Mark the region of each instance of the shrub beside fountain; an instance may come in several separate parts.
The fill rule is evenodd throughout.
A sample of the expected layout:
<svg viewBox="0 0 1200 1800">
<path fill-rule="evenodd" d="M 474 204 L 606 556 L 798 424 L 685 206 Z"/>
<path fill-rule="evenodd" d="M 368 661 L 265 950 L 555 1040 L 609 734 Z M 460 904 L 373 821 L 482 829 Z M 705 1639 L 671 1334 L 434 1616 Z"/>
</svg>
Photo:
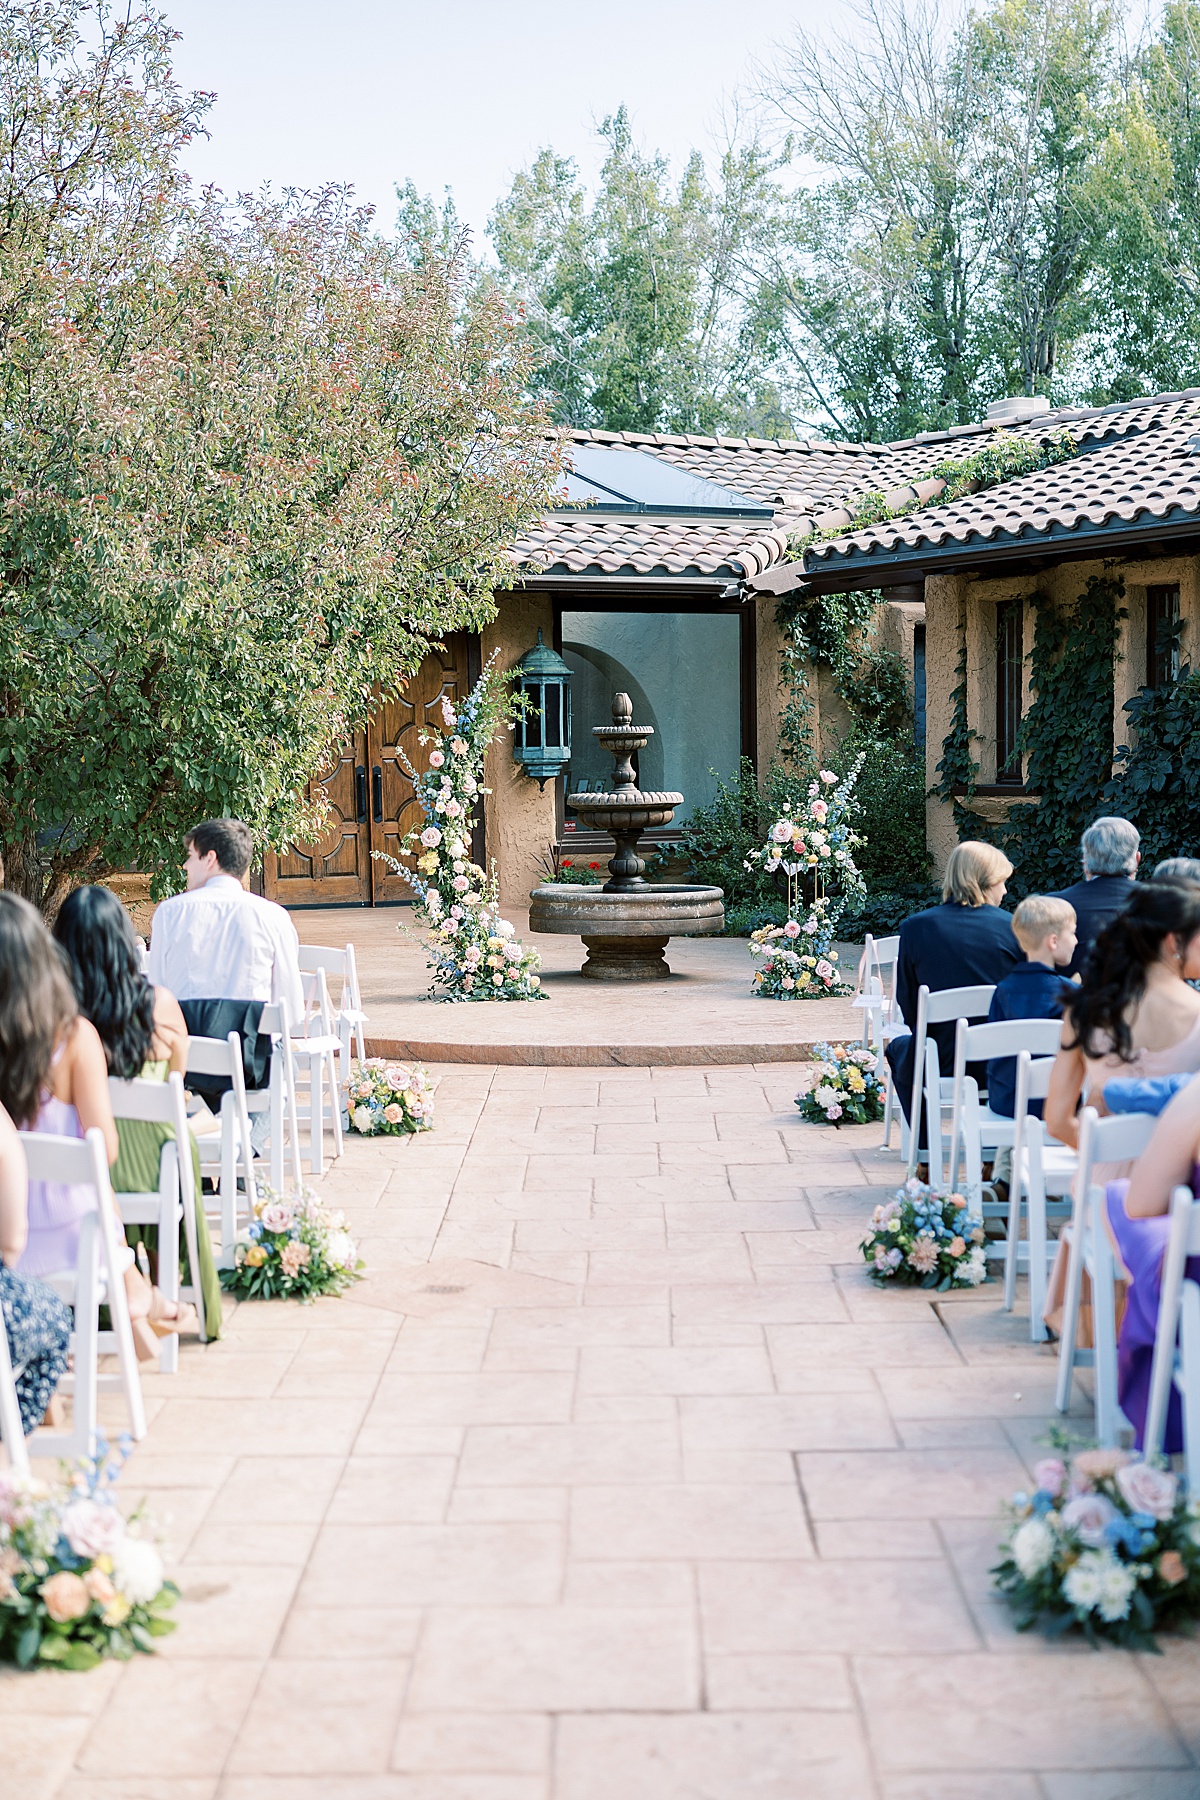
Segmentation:
<svg viewBox="0 0 1200 1800">
<path fill-rule="evenodd" d="M 684 796 L 676 792 L 642 792 L 637 788 L 631 755 L 654 735 L 651 727 L 634 725 L 630 696 L 618 692 L 612 706 L 613 725 L 593 728 L 593 735 L 616 758 L 612 792 L 569 794 L 567 803 L 587 825 L 611 833 L 617 850 L 608 864 L 610 879 L 602 886 L 587 887 L 566 883 L 546 883 L 531 891 L 530 931 L 580 936 L 588 953 L 580 973 L 592 979 L 614 981 L 662 980 L 672 975 L 663 953 L 671 936 L 721 935 L 724 927 L 723 891 L 718 887 L 646 882 L 644 861 L 637 853 L 638 839 L 646 829 L 670 823 Z"/>
</svg>

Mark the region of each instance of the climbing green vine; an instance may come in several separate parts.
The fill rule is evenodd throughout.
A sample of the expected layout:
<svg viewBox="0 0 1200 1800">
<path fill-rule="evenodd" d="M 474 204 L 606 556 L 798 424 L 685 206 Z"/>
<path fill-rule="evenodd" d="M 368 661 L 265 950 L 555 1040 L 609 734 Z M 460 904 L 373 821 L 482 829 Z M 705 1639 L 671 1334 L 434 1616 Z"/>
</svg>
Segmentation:
<svg viewBox="0 0 1200 1800">
<path fill-rule="evenodd" d="M 1032 703 L 1020 727 L 1017 746 L 1024 761 L 1026 788 L 1040 797 L 1037 804 L 1015 805 L 998 835 L 1016 871 L 1010 886 L 1014 894 L 1058 889 L 1079 878 L 1078 847 L 1081 831 L 1104 810 L 1113 766 L 1114 665 L 1125 590 L 1120 576 L 1108 571 L 1091 577 L 1072 608 L 1060 606 L 1043 594 L 1034 594 L 1035 635 L 1031 661 Z"/>
<path fill-rule="evenodd" d="M 1185 664 L 1176 679 L 1159 687 L 1145 686 L 1124 705 L 1130 728 L 1130 742 L 1118 748 L 1113 776 L 1103 794 L 1106 808 L 1133 819 L 1141 833 L 1143 860 L 1148 864 L 1167 856 L 1196 855 L 1200 849 L 1200 671 Z"/>
</svg>

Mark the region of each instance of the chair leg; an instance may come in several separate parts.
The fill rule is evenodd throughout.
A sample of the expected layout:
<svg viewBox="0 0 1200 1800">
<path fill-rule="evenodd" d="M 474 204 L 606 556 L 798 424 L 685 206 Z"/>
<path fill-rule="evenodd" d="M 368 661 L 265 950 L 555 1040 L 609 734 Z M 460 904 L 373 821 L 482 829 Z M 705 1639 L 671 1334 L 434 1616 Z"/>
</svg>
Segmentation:
<svg viewBox="0 0 1200 1800">
<path fill-rule="evenodd" d="M 1047 1280 L 1048 1244 L 1046 1221 L 1046 1194 L 1040 1185 L 1035 1191 L 1031 1189 L 1027 1198 L 1027 1219 L 1030 1325 L 1030 1342 L 1039 1343 L 1046 1341 L 1047 1331 L 1044 1316 Z"/>
<path fill-rule="evenodd" d="M 308 1059 L 310 1108 L 309 1115 L 310 1166 L 312 1177 L 317 1178 L 324 1174 L 324 1057 L 311 1055 Z"/>
<path fill-rule="evenodd" d="M 237 1168 L 238 1154 L 235 1139 L 237 1125 L 233 1094 L 222 1096 L 221 1111 L 221 1165 L 220 1174 L 221 1232 L 222 1239 L 221 1262 L 224 1267 L 233 1267 L 238 1226 L 237 1181 Z"/>
<path fill-rule="evenodd" d="M 330 1103 L 333 1133 L 335 1158 L 341 1158 L 344 1149 L 341 1116 L 341 1089 L 339 1079 L 339 1063 L 337 1053 L 329 1051 L 329 1066 Z"/>
<path fill-rule="evenodd" d="M 1115 1446 L 1117 1431 L 1117 1376 L 1114 1273 L 1106 1234 L 1097 1218 L 1091 1220 L 1092 1249 L 1091 1268 L 1094 1333 L 1094 1364 L 1096 1431 L 1098 1443 L 1104 1447 Z"/>
<path fill-rule="evenodd" d="M 0 1437 L 3 1441 L 10 1470 L 15 1474 L 28 1476 L 30 1472 L 30 1460 L 23 1432 L 9 1349 L 7 1326 L 0 1312 Z"/>
<path fill-rule="evenodd" d="M 1003 1310 L 1009 1314 L 1014 1310 L 1017 1269 L 1017 1258 L 1021 1213 L 1021 1201 L 1024 1183 L 1016 1167 L 1011 1171 L 1005 1255 L 1004 1293 Z M 1032 1203 L 1028 1205 L 1031 1265 L 1032 1269 Z"/>
<path fill-rule="evenodd" d="M 173 1144 L 163 1148 L 162 1173 L 163 1189 L 160 1193 L 159 1232 L 159 1286 L 165 1300 L 178 1306 L 180 1302 L 178 1177 Z M 159 1370 L 164 1373 L 178 1372 L 179 1348 L 178 1333 L 169 1333 L 161 1340 L 159 1351 Z"/>
<path fill-rule="evenodd" d="M 1181 1364 L 1183 1384 L 1182 1403 L 1184 1438 L 1185 1471 L 1188 1488 L 1193 1495 L 1200 1493 L 1200 1289 L 1195 1282 L 1185 1281 L 1182 1290 L 1180 1314 Z"/>
<path fill-rule="evenodd" d="M 70 1438 L 74 1455 L 91 1457 L 95 1455 L 97 1432 L 98 1361 L 99 1253 L 97 1221 L 94 1213 L 82 1220 L 74 1300 L 74 1329 L 72 1341 L 73 1373 L 72 1422 Z M 122 1279 L 109 1275 L 110 1311 L 115 1329 L 117 1325 L 117 1314 L 111 1303 L 113 1286 Z"/>
<path fill-rule="evenodd" d="M 1067 1274 L 1058 1362 L 1055 1405 L 1058 1411 L 1065 1414 L 1070 1408 L 1075 1355 L 1075 1345 L 1082 1282 L 1083 1228 L 1083 1208 L 1077 1202 L 1069 1236 Z"/>
<path fill-rule="evenodd" d="M 894 1084 L 890 1069 L 886 1069 L 884 1100 L 883 1133 L 882 1148 L 890 1148 L 890 1142 L 894 1104 Z"/>
</svg>

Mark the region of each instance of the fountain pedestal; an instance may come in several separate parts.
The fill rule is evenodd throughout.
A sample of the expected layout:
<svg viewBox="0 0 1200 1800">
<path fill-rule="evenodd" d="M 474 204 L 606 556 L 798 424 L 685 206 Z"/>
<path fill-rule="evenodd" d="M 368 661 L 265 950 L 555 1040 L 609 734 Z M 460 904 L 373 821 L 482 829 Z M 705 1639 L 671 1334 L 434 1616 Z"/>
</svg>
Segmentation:
<svg viewBox="0 0 1200 1800">
<path fill-rule="evenodd" d="M 618 759 L 612 792 L 569 794 L 568 803 L 591 827 L 611 832 L 617 849 L 609 864 L 610 880 L 602 886 L 547 883 L 531 892 L 530 931 L 580 935 L 588 953 L 580 973 L 593 980 L 618 981 L 663 980 L 672 976 L 664 954 L 670 935 L 719 935 L 724 929 L 723 890 L 701 885 L 647 883 L 644 877 L 645 863 L 637 852 L 637 841 L 644 829 L 669 823 L 684 797 L 676 792 L 641 792 L 636 786 L 631 753 L 645 745 L 653 730 L 632 724 L 632 703 L 625 694 L 614 696 L 612 727 L 594 727 L 593 735 Z"/>
</svg>

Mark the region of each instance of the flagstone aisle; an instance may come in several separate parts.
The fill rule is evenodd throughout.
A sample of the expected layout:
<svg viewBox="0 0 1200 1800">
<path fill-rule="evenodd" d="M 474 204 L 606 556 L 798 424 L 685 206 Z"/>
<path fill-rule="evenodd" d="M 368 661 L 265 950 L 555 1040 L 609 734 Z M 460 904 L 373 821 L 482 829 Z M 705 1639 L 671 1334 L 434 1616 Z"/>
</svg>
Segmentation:
<svg viewBox="0 0 1200 1800">
<path fill-rule="evenodd" d="M 988 1591 L 998 1501 L 1024 1481 L 1051 1408 L 1053 1365 L 1000 1310 L 997 1287 L 943 1301 L 870 1289 L 854 1249 L 869 1208 L 895 1179 L 896 1160 L 875 1150 L 880 1129 L 804 1127 L 790 1105 L 800 1071 L 778 1063 L 758 1069 L 442 1069 L 437 1132 L 413 1143 L 353 1141 L 323 1190 L 351 1210 L 372 1274 L 351 1298 L 310 1308 L 242 1305 L 220 1345 L 185 1350 L 180 1376 L 150 1381 L 151 1434 L 126 1471 L 125 1489 L 169 1517 L 184 1605 L 161 1657 L 86 1675 L 0 1680 L 0 1788 L 5 1800 L 949 1800 L 1195 1800 L 1200 1794 L 1200 1651 L 1174 1642 L 1160 1660 L 1018 1638 Z"/>
</svg>

